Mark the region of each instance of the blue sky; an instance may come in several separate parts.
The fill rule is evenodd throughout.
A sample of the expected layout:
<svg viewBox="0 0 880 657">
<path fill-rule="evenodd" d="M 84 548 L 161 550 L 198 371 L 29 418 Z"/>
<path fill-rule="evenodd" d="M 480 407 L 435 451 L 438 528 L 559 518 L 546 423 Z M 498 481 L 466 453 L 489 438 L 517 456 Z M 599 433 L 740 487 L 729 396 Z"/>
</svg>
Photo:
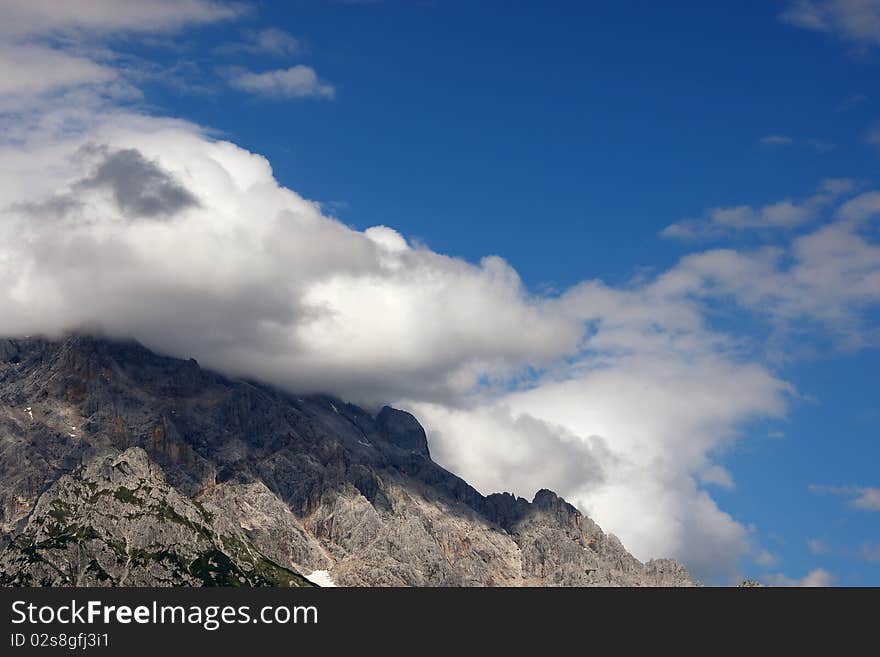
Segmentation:
<svg viewBox="0 0 880 657">
<path fill-rule="evenodd" d="M 79 25 L 80 33 L 95 30 L 107 52 L 95 53 L 28 26 L 56 51 L 92 58 L 139 92 L 109 104 L 155 117 L 172 116 L 200 125 L 207 138 L 227 140 L 268 160 L 278 184 L 321 204 L 322 210 L 358 232 L 379 225 L 392 227 L 413 244 L 479 265 L 483 256 L 498 255 L 520 274 L 525 293 L 550 304 L 583 281 L 599 281 L 617 293 L 645 299 L 644 313 L 663 307 L 649 282 L 692 271 L 681 259 L 708 252 L 710 288 L 693 288 L 681 308 L 699 307 L 699 341 L 727 336 L 736 346 L 712 347 L 698 357 L 750 366 L 789 386 L 778 407 L 752 400 L 722 420 L 699 416 L 694 432 L 717 426 L 724 437 L 707 441 L 699 458 L 681 474 L 742 528 L 734 571 L 709 569 L 703 556 L 692 558 L 710 583 L 751 575 L 768 583 L 831 582 L 843 585 L 880 585 L 880 491 L 875 505 L 871 494 L 880 486 L 878 304 L 876 256 L 867 253 L 864 267 L 850 271 L 837 257 L 826 287 L 825 241 L 816 246 L 807 284 L 779 300 L 760 267 L 768 247 L 782 254 L 770 270 L 787 286 L 798 243 L 840 220 L 845 202 L 863 198 L 875 204 L 847 232 L 876 247 L 879 204 L 869 196 L 880 178 L 880 136 L 870 137 L 880 118 L 880 4 L 872 2 L 454 2 L 301 2 L 238 5 L 227 17 L 202 16 L 145 30 L 133 26 Z M 467 477 L 471 466 L 452 437 L 468 404 L 389 391 L 432 419 L 440 457 Z M 581 370 L 560 374 L 550 359 L 528 357 L 533 393 L 504 397 L 503 404 L 585 438 L 576 420 L 548 415 L 555 406 L 541 391 Z M 283 84 L 263 74 L 308 66 L 315 79 Z M 605 494 L 572 485 L 575 501 L 592 513 Z M 727 472 L 727 485 L 699 478 L 704 455 Z M 714 268 L 724 253 L 744 254 L 744 274 Z M 618 368 L 616 360 L 593 365 L 582 346 L 565 356 L 577 366 Z M 822 299 L 843 298 L 859 284 L 867 288 L 831 313 Z M 740 209 L 727 223 L 711 220 L 717 208 Z M 669 520 L 687 526 L 689 505 L 681 504 Z M 518 391 L 519 375 L 503 382 L 499 395 Z M 688 236 L 662 234 L 671 225 L 687 226 Z M 699 380 L 713 387 L 715 370 L 704 369 Z M 614 444 L 614 423 L 601 418 L 609 441 Z M 641 363 L 620 370 L 638 380 Z M 778 215 L 760 210 L 790 200 Z M 479 381 L 505 377 L 492 370 Z M 690 530 L 662 545 L 677 545 Z M 681 368 L 697 359 L 683 354 Z"/>
<path fill-rule="evenodd" d="M 511 12 L 508 3 L 341 3 L 303 2 L 261 6 L 250 22 L 255 30 L 273 24 L 304 40 L 308 53 L 290 59 L 315 67 L 338 91 L 333 103 L 266 102 L 230 92 L 186 98 L 171 89 L 155 89 L 155 103 L 222 131 L 268 157 L 279 179 L 313 199 L 346 203 L 336 212 L 358 228 L 383 223 L 400 227 L 439 250 L 477 259 L 490 252 L 511 259 L 530 285 L 568 286 L 590 275 L 625 278 L 637 267 L 665 267 L 673 264 L 683 249 L 647 237 L 682 217 L 697 215 L 709 206 L 767 202 L 809 194 L 823 177 L 842 176 L 870 179 L 878 173 L 877 152 L 864 143 L 864 133 L 878 114 L 877 99 L 867 98 L 843 112 L 839 109 L 855 96 L 870 96 L 880 54 L 855 54 L 843 43 L 778 22 L 779 3 L 590 3 L 526 3 Z M 163 52 L 169 63 L 191 54 L 208 71 L 223 64 L 208 45 L 237 37 L 241 24 L 206 30 L 180 54 Z M 804 143 L 788 148 L 760 147 L 761 136 L 783 134 Z M 279 66 L 277 57 L 252 56 L 254 68 Z M 830 152 L 814 152 L 809 139 L 837 144 Z M 240 63 L 239 54 L 225 60 Z"/>
</svg>

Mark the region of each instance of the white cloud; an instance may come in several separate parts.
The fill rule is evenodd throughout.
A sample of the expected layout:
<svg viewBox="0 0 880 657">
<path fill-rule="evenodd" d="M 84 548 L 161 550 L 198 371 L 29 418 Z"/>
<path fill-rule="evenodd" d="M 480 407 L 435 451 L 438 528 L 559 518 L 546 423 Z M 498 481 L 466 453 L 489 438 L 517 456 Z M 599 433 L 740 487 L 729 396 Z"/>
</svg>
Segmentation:
<svg viewBox="0 0 880 657">
<path fill-rule="evenodd" d="M 866 543 L 861 546 L 860 555 L 863 560 L 869 563 L 880 563 L 880 543 L 876 544 L 870 544 Z"/>
<path fill-rule="evenodd" d="M 280 29 L 274 28 L 259 30 L 252 41 L 257 52 L 261 52 L 278 56 L 296 54 L 301 50 L 302 46 L 298 39 Z"/>
<path fill-rule="evenodd" d="M 45 47 L 32 45 L 6 46 L 0 44 L 0 103 L 3 96 L 18 94 L 35 95 L 58 89 L 109 82 L 118 77 L 115 70 L 88 59 Z"/>
<path fill-rule="evenodd" d="M 834 486 L 812 485 L 809 487 L 811 492 L 819 494 L 828 494 L 844 496 L 849 498 L 850 505 L 857 509 L 865 511 L 880 511 L 880 488 L 872 487 L 850 486 Z"/>
<path fill-rule="evenodd" d="M 772 567 L 777 565 L 780 561 L 778 556 L 766 550 L 761 550 L 754 556 L 754 561 L 758 564 L 764 567 Z"/>
<path fill-rule="evenodd" d="M 242 14 L 242 4 L 201 0 L 153 0 L 146 2 L 139 0 L 90 0 L 86 2 L 60 2 L 56 0 L 3 0 L 3 19 L 0 23 L 0 34 L 18 36 L 76 31 L 100 32 L 125 31 L 156 31 L 175 30 L 191 23 L 205 23 L 229 19 Z"/>
<path fill-rule="evenodd" d="M 838 210 L 836 214 L 842 219 L 859 222 L 871 218 L 880 214 L 880 192 L 875 191 L 864 193 L 844 203 Z"/>
<path fill-rule="evenodd" d="M 564 427 L 512 409 L 504 400 L 480 400 L 472 405 L 455 406 L 415 401 L 406 401 L 429 430 L 433 458 L 451 468 L 485 493 L 507 491 L 530 499 L 537 490 L 553 485 L 559 491 L 592 490 L 601 485 L 606 477 L 604 469 L 614 464 L 615 456 L 601 437 L 576 435 Z"/>
<path fill-rule="evenodd" d="M 706 306 L 730 297 L 747 310 L 779 322 L 799 316 L 852 327 L 863 304 L 879 302 L 880 254 L 850 223 L 833 223 L 794 240 L 788 252 L 715 250 L 689 256 L 656 278 L 618 288 L 589 280 L 550 298 L 529 293 L 509 264 L 493 255 L 474 265 L 412 244 L 387 225 L 357 232 L 320 213 L 319 207 L 277 184 L 265 159 L 227 142 L 211 140 L 192 124 L 105 109 L 55 108 L 0 149 L 0 305 L 0 333 L 29 334 L 98 325 L 115 335 L 132 335 L 159 350 L 300 391 L 330 391 L 358 401 L 395 403 L 411 410 L 426 424 L 435 457 L 485 492 L 505 489 L 530 498 L 538 487 L 552 487 L 618 535 L 639 557 L 680 557 L 702 578 L 734 577 L 739 556 L 760 553 L 745 527 L 717 506 L 705 486 L 733 486 L 733 479 L 718 461 L 747 421 L 760 417 L 782 418 L 795 391 L 752 357 L 746 342 L 709 327 Z"/>
<path fill-rule="evenodd" d="M 720 238 L 744 231 L 763 230 L 791 230 L 815 219 L 821 211 L 853 188 L 853 183 L 848 179 L 824 179 L 815 193 L 800 202 L 787 199 L 756 208 L 750 205 L 742 205 L 710 208 L 703 219 L 686 219 L 668 226 L 660 233 L 664 237 L 687 240 Z"/>
<path fill-rule="evenodd" d="M 733 478 L 718 461 L 746 422 L 759 417 L 782 418 L 795 391 L 753 356 L 745 341 L 711 327 L 709 307 L 729 298 L 749 312 L 780 325 L 806 318 L 850 337 L 864 335 L 863 310 L 880 301 L 880 249 L 861 232 L 870 197 L 840 208 L 841 218 L 774 250 L 717 250 L 691 255 L 655 278 L 616 288 L 588 280 L 555 297 L 530 293 L 512 267 L 497 255 L 472 264 L 413 244 L 390 226 L 374 226 L 360 233 L 322 214 L 318 205 L 279 185 L 264 157 L 207 136 L 197 125 L 125 111 L 106 99 L 113 72 L 86 63 L 78 78 L 72 64 L 62 96 L 45 95 L 56 87 L 30 88 L 29 110 L 0 120 L 0 334 L 31 334 L 98 325 L 113 335 L 133 336 L 159 350 L 300 391 L 328 391 L 365 403 L 391 402 L 412 409 L 427 426 L 434 456 L 486 492 L 507 489 L 530 498 L 538 487 L 552 487 L 593 516 L 640 557 L 681 557 L 700 578 L 734 577 L 740 556 L 762 553 L 745 527 L 717 506 L 706 486 L 733 487 Z M 714 209 L 704 221 L 721 231 L 802 226 L 852 188 L 848 180 L 829 180 L 808 200 Z M 303 66 L 264 73 L 237 72 L 232 82 L 255 94 L 332 97 L 333 89 Z M 63 14 L 38 29 L 112 29 L 95 17 L 64 18 Z M 167 16 L 153 24 L 171 30 L 176 23 Z"/>
<path fill-rule="evenodd" d="M 776 574 L 768 576 L 768 581 L 772 586 L 785 587 L 827 587 L 832 586 L 836 578 L 826 570 L 821 568 L 817 568 L 809 572 L 802 578 L 796 579 L 780 574 Z"/>
<path fill-rule="evenodd" d="M 855 188 L 855 184 L 851 179 L 845 178 L 826 178 L 821 182 L 818 190 L 820 195 L 824 194 L 829 197 L 829 201 L 835 200 L 839 197 L 850 192 Z"/>
<path fill-rule="evenodd" d="M 790 387 L 758 366 L 724 355 L 724 339 L 705 331 L 693 306 L 651 292 L 614 290 L 592 282 L 571 290 L 560 301 L 560 308 L 595 327 L 581 349 L 586 355 L 571 367 L 544 377 L 538 385 L 506 394 L 476 395 L 465 408 L 451 409 L 432 404 L 408 403 L 429 429 L 435 457 L 482 490 L 505 489 L 526 497 L 537 480 L 551 481 L 551 486 L 614 532 L 641 558 L 668 553 L 684 559 L 697 575 L 734 576 L 738 557 L 751 549 L 746 529 L 718 508 L 697 481 L 709 479 L 732 485 L 728 474 L 712 462 L 711 456 L 734 440 L 738 425 L 750 416 L 783 416 Z M 578 458 L 599 464 L 587 476 L 552 476 L 548 469 L 575 458 L 552 446 L 555 440 L 568 445 L 575 436 L 591 459 Z M 553 434 L 529 444 L 518 424 L 539 419 Z M 504 471 L 497 470 L 497 463 L 507 463 Z"/>
<path fill-rule="evenodd" d="M 246 32 L 240 42 L 227 44 L 217 49 L 219 53 L 226 54 L 245 53 L 263 55 L 269 55 L 279 57 L 296 55 L 302 53 L 303 47 L 301 41 L 292 35 L 278 28 L 271 27 L 265 29 Z"/>
<path fill-rule="evenodd" d="M 6 287 L 0 294 L 11 306 L 0 321 L 5 332 L 16 333 L 100 323 L 115 333 L 136 333 L 155 345 L 181 353 L 203 352 L 206 361 L 239 372 L 253 371 L 281 383 L 346 392 L 403 390 L 442 395 L 468 387 L 487 370 L 501 375 L 575 351 L 583 329 L 577 321 L 547 310 L 550 302 L 527 295 L 514 271 L 500 258 L 488 257 L 478 266 L 408 245 L 402 236 L 385 227 L 359 233 L 321 215 L 316 205 L 277 185 L 265 160 L 225 142 L 212 142 L 187 125 L 116 114 L 86 134 L 38 148 L 13 144 L 0 151 L 3 179 L 2 261 L 11 265 L 0 270 Z M 213 329 L 178 340 L 167 321 L 189 323 L 209 322 Z M 221 362 L 205 352 L 236 346 Z M 102 184 L 86 184 L 101 172 Z M 34 170 L 46 171 L 39 179 L 31 177 Z"/>
<path fill-rule="evenodd" d="M 820 538 L 812 538 L 807 541 L 808 548 L 811 554 L 819 556 L 829 554 L 831 550 L 826 541 Z"/>
<path fill-rule="evenodd" d="M 763 137 L 759 141 L 759 143 L 764 146 L 787 146 L 791 145 L 795 142 L 791 137 L 784 135 L 768 135 Z"/>
<path fill-rule="evenodd" d="M 827 571 L 821 568 L 818 568 L 811 571 L 803 578 L 799 581 L 798 586 L 803 587 L 828 587 L 832 585 L 835 580 L 835 577 Z"/>
<path fill-rule="evenodd" d="M 856 498 L 851 501 L 852 505 L 859 509 L 870 511 L 880 511 L 880 488 L 864 488 L 859 493 Z"/>
<path fill-rule="evenodd" d="M 229 80 L 231 85 L 240 90 L 268 97 L 285 98 L 334 98 L 335 90 L 333 86 L 321 81 L 313 69 L 304 65 L 297 65 L 289 68 L 273 70 L 260 73 L 245 71 L 236 71 L 231 74 Z"/>
<path fill-rule="evenodd" d="M 126 68 L 115 61 L 119 55 L 99 45 L 102 38 L 131 32 L 148 33 L 175 31 L 191 23 L 207 23 L 231 18 L 241 13 L 242 6 L 205 0 L 157 0 L 150 2 L 135 0 L 92 0 L 88 2 L 60 2 L 53 0 L 6 0 L 3 4 L 3 18 L 0 22 L 0 111 L 26 114 L 36 111 L 33 104 L 46 102 L 46 96 L 76 89 L 82 96 L 87 90 L 96 95 L 138 95 L 123 79 Z"/>
<path fill-rule="evenodd" d="M 828 33 L 863 46 L 873 46 L 880 45 L 880 0 L 793 0 L 779 17 L 782 21 L 805 29 Z"/>
<path fill-rule="evenodd" d="M 623 290 L 588 281 L 555 298 L 531 295 L 508 264 L 494 255 L 475 265 L 410 244 L 400 233 L 382 225 L 358 233 L 321 214 L 317 205 L 278 185 L 266 160 L 226 142 L 210 140 L 192 125 L 106 109 L 102 112 L 54 108 L 58 116 L 44 117 L 0 150 L 0 305 L 0 334 L 30 334 L 99 325 L 113 335 L 132 335 L 159 351 L 194 358 L 213 368 L 266 380 L 292 389 L 332 391 L 358 401 L 395 402 L 415 411 L 428 427 L 436 457 L 485 490 L 508 489 L 530 497 L 538 487 L 552 487 L 594 515 L 643 558 L 666 555 L 684 558 L 701 577 L 733 573 L 737 556 L 751 549 L 745 529 L 716 505 L 700 483 L 733 484 L 712 456 L 735 438 L 739 424 L 755 416 L 783 416 L 791 389 L 759 365 L 742 361 L 728 337 L 708 330 L 698 304 L 654 285 Z M 69 113 L 79 128 L 70 132 Z"/>
<path fill-rule="evenodd" d="M 668 294 L 691 295 L 702 299 L 727 298 L 770 324 L 782 336 L 796 332 L 804 339 L 812 335 L 830 336 L 838 348 L 853 349 L 876 344 L 880 339 L 876 325 L 865 312 L 880 303 L 880 246 L 870 239 L 870 231 L 863 233 L 860 225 L 842 220 L 823 225 L 812 232 L 797 237 L 785 248 L 761 248 L 750 251 L 718 249 L 685 256 L 677 266 L 658 278 L 656 285 Z"/>
<path fill-rule="evenodd" d="M 717 464 L 711 464 L 699 473 L 699 479 L 704 484 L 711 484 L 727 490 L 732 490 L 735 486 L 732 476 L 728 470 Z"/>
</svg>

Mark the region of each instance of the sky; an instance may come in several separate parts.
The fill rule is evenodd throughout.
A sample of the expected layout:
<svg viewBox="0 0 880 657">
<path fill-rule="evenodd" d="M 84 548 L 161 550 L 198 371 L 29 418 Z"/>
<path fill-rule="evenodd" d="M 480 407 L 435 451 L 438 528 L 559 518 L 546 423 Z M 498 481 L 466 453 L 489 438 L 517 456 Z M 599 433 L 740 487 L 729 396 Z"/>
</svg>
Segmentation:
<svg viewBox="0 0 880 657">
<path fill-rule="evenodd" d="M 0 46 L 0 334 L 53 334 L 92 326 L 233 375 L 253 377 L 295 392 L 329 392 L 371 407 L 387 403 L 412 411 L 425 424 L 433 457 L 485 493 L 507 490 L 530 499 L 539 488 L 553 488 L 615 535 L 639 558 L 676 557 L 706 584 L 731 584 L 749 576 L 771 585 L 880 585 L 880 406 L 875 392 L 880 384 L 880 97 L 880 0 L 649 3 L 338 1 L 263 2 L 94 0 L 89 3 L 3 0 Z"/>
</svg>

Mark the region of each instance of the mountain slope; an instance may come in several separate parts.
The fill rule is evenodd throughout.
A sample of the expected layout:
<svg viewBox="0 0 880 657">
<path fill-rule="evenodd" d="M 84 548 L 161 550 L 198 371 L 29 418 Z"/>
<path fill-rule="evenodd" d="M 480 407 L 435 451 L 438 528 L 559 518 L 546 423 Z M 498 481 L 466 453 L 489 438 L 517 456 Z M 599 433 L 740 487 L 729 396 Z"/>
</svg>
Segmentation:
<svg viewBox="0 0 880 657">
<path fill-rule="evenodd" d="M 142 586 L 166 585 L 171 586 L 311 586 L 307 579 L 269 560 L 256 549 L 238 527 L 183 496 L 169 486 L 141 448 L 131 448 L 120 455 L 111 449 L 69 475 L 64 475 L 42 495 L 26 527 L 0 556 L 0 584 L 35 586 L 48 584 Z"/>
<path fill-rule="evenodd" d="M 201 369 L 197 363 L 158 356 L 138 344 L 76 336 L 59 341 L 36 339 L 0 340 L 0 550 L 0 582 L 22 583 L 28 576 L 50 584 L 103 583 L 113 584 L 302 583 L 294 574 L 325 570 L 340 585 L 691 585 L 685 568 L 665 559 L 641 565 L 619 542 L 550 491 L 540 491 L 531 502 L 502 493 L 486 497 L 432 461 L 424 431 L 412 415 L 386 407 L 375 414 L 327 396 L 295 397 L 261 385 L 232 380 Z M 109 558 L 113 541 L 142 551 L 165 546 L 176 555 L 159 569 L 154 561 L 131 561 L 124 550 Z M 52 532 L 67 531 L 64 527 L 91 527 L 101 537 L 67 541 L 63 549 L 54 548 Z M 167 505 L 193 526 L 164 518 L 160 524 L 169 533 L 144 535 L 144 527 Z M 110 580 L 84 574 L 93 558 Z M 106 493 L 113 506 L 95 502 L 93 487 Z M 122 479 L 113 463 L 124 464 L 136 482 Z M 118 516 L 128 520 L 110 527 Z"/>
</svg>

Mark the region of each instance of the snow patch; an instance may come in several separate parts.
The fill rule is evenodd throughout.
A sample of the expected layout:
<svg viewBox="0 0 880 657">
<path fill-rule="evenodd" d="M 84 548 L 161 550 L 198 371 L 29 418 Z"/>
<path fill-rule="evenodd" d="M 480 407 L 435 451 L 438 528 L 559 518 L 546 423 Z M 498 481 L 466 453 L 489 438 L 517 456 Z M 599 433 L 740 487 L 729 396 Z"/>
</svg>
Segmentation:
<svg viewBox="0 0 880 657">
<path fill-rule="evenodd" d="M 313 583 L 320 587 L 337 587 L 327 570 L 317 570 L 304 577 Z"/>
</svg>

